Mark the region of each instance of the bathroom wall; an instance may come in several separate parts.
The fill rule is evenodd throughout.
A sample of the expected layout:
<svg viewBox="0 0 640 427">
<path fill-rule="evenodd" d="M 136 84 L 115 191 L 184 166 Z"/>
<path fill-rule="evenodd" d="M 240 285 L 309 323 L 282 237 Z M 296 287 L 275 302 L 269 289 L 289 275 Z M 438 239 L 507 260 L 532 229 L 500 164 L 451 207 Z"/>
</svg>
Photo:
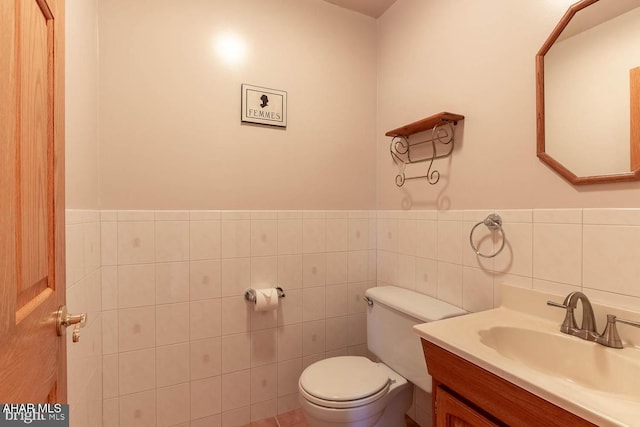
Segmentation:
<svg viewBox="0 0 640 427">
<path fill-rule="evenodd" d="M 71 343 L 71 327 L 67 332 L 67 359 L 68 401 L 70 405 L 70 425 L 79 427 L 92 426 L 101 426 L 102 412 L 102 329 L 101 306 L 101 278 L 98 169 L 98 138 L 97 115 L 98 102 L 97 85 L 98 78 L 97 67 L 97 0 L 85 0 L 78 2 L 66 2 L 65 97 L 66 101 L 65 118 L 65 142 L 66 266 L 67 276 L 66 291 L 67 307 L 71 313 L 88 312 L 88 323 L 81 331 L 81 340 L 77 343 Z"/>
<path fill-rule="evenodd" d="M 102 412 L 102 342 L 101 289 L 100 230 L 99 212 L 95 210 L 75 210 L 67 209 L 66 214 L 66 267 L 67 273 L 66 304 L 70 313 L 87 312 L 87 324 L 81 330 L 80 341 L 74 344 L 71 339 L 72 328 L 67 328 L 67 376 L 68 386 L 67 397 L 70 408 L 70 425 L 79 427 L 90 426 L 101 426 Z"/>
<path fill-rule="evenodd" d="M 500 305 L 500 285 L 504 283 L 558 294 L 560 299 L 571 291 L 581 290 L 594 301 L 640 311 L 640 288 L 636 282 L 640 271 L 637 262 L 640 252 L 637 243 L 640 238 L 640 209 L 524 209 L 520 210 L 496 209 L 502 217 L 506 243 L 504 248 L 495 258 L 483 258 L 476 256 L 469 243 L 470 230 L 493 210 L 411 211 L 378 211 L 378 282 L 382 284 L 395 284 L 427 294 L 473 312 L 489 309 Z M 503 242 L 498 232 L 492 234 L 484 225 L 480 225 L 473 234 L 473 241 L 483 254 L 494 254 Z M 558 322 L 565 314 L 559 309 Z M 604 328 L 604 320 L 600 318 L 600 328 Z"/>
<path fill-rule="evenodd" d="M 304 366 L 325 357 L 348 354 L 367 355 L 364 291 L 375 284 L 376 266 L 375 258 L 376 226 L 375 212 L 359 211 L 141 211 L 101 211 L 103 342 L 104 364 L 104 427 L 144 425 L 239 426 L 297 408 L 297 380 Z M 242 295 L 248 287 L 270 287 L 280 285 L 286 293 L 277 311 L 256 313 Z"/>
<path fill-rule="evenodd" d="M 375 19 L 320 1 L 276 0 L 228 2 L 223 0 L 149 1 L 110 0 L 99 3 L 100 49 L 100 196 L 103 209 L 370 209 L 375 206 L 376 80 Z M 244 83 L 284 90 L 288 92 L 288 125 L 287 130 L 240 124 L 240 86 Z M 223 56 L 218 43 L 227 39 Z"/>
<path fill-rule="evenodd" d="M 98 170 L 99 166 L 98 157 L 98 25 L 97 17 L 98 0 L 85 0 L 80 2 L 69 2 L 66 8 L 65 88 L 65 179 L 66 207 L 76 209 L 98 209 L 100 199 Z"/>
<path fill-rule="evenodd" d="M 237 2 L 191 0 L 187 2 L 100 2 L 99 86 L 101 207 L 103 284 L 104 426 L 154 425 L 237 426 L 297 408 L 297 376 L 306 365 L 324 357 L 343 354 L 367 354 L 363 291 L 375 283 L 375 219 L 366 211 L 344 211 L 375 207 L 375 117 L 376 111 L 375 20 L 322 2 L 277 1 Z M 240 124 L 240 85 L 244 82 L 288 91 L 288 126 L 286 130 Z M 279 311 L 256 316 L 241 295 L 248 286 L 271 286 L 277 283 L 287 291 Z M 218 44 L 224 36 L 233 36 L 246 47 L 246 61 L 234 63 L 220 56 Z"/>
<path fill-rule="evenodd" d="M 640 183 L 630 183 L 574 187 L 536 158 L 535 55 L 572 1 L 526 1 L 494 0 L 487 2 L 468 0 L 399 0 L 378 21 L 378 100 L 377 139 L 378 161 L 377 188 L 379 209 L 480 209 L 616 207 L 639 207 Z M 435 166 L 443 174 L 439 183 L 431 187 L 425 180 L 409 181 L 400 189 L 395 186 L 396 169 L 388 153 L 390 138 L 384 136 L 384 132 L 441 111 L 448 111 L 463 114 L 466 118 L 457 128 L 456 149 L 451 157 L 437 161 Z M 426 173 L 426 165 L 418 165 L 418 174 Z"/>
</svg>

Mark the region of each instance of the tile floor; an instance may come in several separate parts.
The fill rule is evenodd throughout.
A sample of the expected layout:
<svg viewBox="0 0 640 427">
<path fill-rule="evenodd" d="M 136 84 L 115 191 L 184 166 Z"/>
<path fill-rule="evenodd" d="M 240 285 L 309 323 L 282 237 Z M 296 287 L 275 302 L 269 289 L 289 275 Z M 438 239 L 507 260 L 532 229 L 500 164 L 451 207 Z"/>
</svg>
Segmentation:
<svg viewBox="0 0 640 427">
<path fill-rule="evenodd" d="M 262 420 L 249 424 L 243 427 L 308 427 L 302 410 L 299 409 L 282 414 L 275 417 Z M 407 416 L 406 417 L 406 427 L 420 427 L 417 423 Z"/>
<path fill-rule="evenodd" d="M 301 409 L 290 411 L 291 412 L 284 413 L 272 418 L 269 418 L 254 422 L 243 427 L 307 427 L 307 424 Z"/>
</svg>

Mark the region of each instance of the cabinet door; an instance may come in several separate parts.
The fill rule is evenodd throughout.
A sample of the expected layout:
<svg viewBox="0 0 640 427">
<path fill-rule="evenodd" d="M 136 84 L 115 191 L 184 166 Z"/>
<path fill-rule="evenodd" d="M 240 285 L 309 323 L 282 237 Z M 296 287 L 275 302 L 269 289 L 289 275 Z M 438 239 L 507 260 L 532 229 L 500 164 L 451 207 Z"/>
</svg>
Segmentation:
<svg viewBox="0 0 640 427">
<path fill-rule="evenodd" d="M 436 427 L 498 427 L 499 425 L 493 422 L 480 413 L 456 398 L 440 387 L 438 387 L 436 394 Z"/>
</svg>

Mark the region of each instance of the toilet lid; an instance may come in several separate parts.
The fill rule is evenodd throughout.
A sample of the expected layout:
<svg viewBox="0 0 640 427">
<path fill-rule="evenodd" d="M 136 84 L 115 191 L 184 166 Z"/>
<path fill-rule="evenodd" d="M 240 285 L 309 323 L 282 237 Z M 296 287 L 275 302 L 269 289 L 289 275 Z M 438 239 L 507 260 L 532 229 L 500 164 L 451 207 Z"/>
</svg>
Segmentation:
<svg viewBox="0 0 640 427">
<path fill-rule="evenodd" d="M 384 368 L 364 357 L 356 356 L 342 356 L 327 359 L 317 362 L 305 369 L 299 380 L 300 387 L 308 394 L 323 401 L 346 402 L 363 399 L 378 394 L 389 386 L 389 376 Z"/>
</svg>

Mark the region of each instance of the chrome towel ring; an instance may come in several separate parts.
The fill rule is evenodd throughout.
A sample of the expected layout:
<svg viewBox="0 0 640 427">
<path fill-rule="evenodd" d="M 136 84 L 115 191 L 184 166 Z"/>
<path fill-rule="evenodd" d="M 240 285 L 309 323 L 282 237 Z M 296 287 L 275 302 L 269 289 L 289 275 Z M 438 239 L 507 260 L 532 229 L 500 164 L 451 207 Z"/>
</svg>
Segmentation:
<svg viewBox="0 0 640 427">
<path fill-rule="evenodd" d="M 502 227 L 502 220 L 500 216 L 496 214 L 489 214 L 483 221 L 479 222 L 472 228 L 470 233 L 469 240 L 471 246 L 474 251 L 478 256 L 486 258 L 490 258 L 494 257 L 500 253 L 503 249 L 505 245 L 506 241 L 506 236 L 504 231 Z M 482 224 L 483 224 L 492 231 L 499 230 L 502 236 L 502 243 L 500 247 L 497 251 L 492 254 L 487 255 L 480 252 L 473 242 L 473 234 L 477 227 Z"/>
</svg>

